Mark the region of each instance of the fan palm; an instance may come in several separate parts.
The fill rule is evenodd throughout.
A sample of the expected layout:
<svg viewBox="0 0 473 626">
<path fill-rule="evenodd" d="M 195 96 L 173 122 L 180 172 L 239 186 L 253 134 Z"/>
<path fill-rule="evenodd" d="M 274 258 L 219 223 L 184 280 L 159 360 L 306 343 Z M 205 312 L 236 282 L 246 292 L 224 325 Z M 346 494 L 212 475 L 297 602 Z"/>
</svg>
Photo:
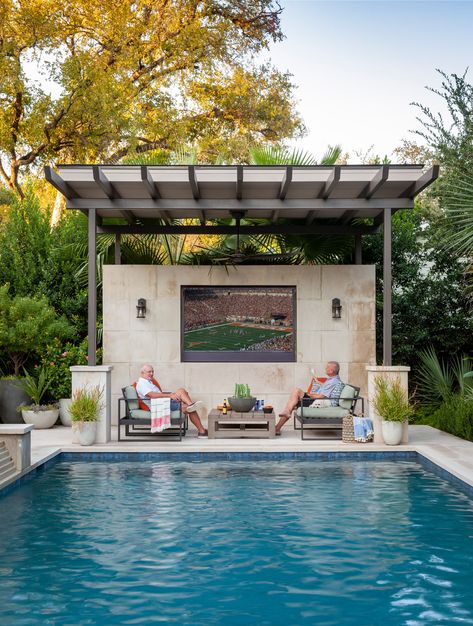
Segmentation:
<svg viewBox="0 0 473 626">
<path fill-rule="evenodd" d="M 300 236 L 290 235 L 278 235 L 274 236 L 262 235 L 255 235 L 254 238 L 262 248 L 273 249 L 278 252 L 293 252 L 293 263 L 303 263 L 320 264 L 341 262 L 351 251 L 353 244 L 350 238 L 341 236 L 328 237 L 319 235 Z M 257 165 L 282 165 L 305 166 L 318 165 L 317 159 L 311 153 L 295 148 L 291 150 L 287 148 L 280 148 L 272 146 L 258 146 L 250 150 L 250 163 Z M 343 150 L 340 145 L 329 146 L 320 161 L 320 165 L 335 165 Z M 283 224 L 300 224 L 299 220 L 283 220 Z"/>
</svg>

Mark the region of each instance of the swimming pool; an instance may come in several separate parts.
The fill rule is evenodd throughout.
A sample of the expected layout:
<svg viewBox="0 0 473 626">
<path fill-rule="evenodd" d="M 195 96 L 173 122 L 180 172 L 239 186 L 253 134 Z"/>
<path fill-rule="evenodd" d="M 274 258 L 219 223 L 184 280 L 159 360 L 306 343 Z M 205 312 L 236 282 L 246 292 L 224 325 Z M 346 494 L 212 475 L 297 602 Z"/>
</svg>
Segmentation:
<svg viewBox="0 0 473 626">
<path fill-rule="evenodd" d="M 15 626 L 113 624 L 244 625 L 376 625 L 473 624 L 473 500 L 414 462 L 314 461 L 203 462 L 145 462 L 139 463 L 59 462 L 0 500 L 0 624 Z"/>
</svg>

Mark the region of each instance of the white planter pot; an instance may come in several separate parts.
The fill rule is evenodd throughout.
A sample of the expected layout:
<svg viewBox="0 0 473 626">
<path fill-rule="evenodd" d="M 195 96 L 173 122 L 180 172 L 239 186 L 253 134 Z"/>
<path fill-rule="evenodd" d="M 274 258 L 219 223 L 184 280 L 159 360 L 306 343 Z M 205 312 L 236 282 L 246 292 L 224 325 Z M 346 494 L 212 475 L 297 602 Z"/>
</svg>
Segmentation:
<svg viewBox="0 0 473 626">
<path fill-rule="evenodd" d="M 88 446 L 92 445 L 95 441 L 96 437 L 96 422 L 81 422 L 78 429 L 79 435 L 79 441 L 80 445 L 84 446 Z"/>
<path fill-rule="evenodd" d="M 59 415 L 61 422 L 63 426 L 71 426 L 72 424 L 71 417 L 69 411 L 69 407 L 73 399 L 69 398 L 67 399 L 59 399 Z"/>
<path fill-rule="evenodd" d="M 33 424 L 36 429 L 44 429 L 51 428 L 56 423 L 59 413 L 59 409 L 52 409 L 48 410 L 39 411 L 27 410 L 22 410 L 22 415 L 23 419 L 26 424 Z"/>
<path fill-rule="evenodd" d="M 79 444 L 79 436 L 80 424 L 76 422 L 73 422 L 71 426 L 72 426 L 72 443 L 75 444 Z"/>
<path fill-rule="evenodd" d="M 403 427 L 403 423 L 383 420 L 381 424 L 382 434 L 384 441 L 385 445 L 399 445 L 402 439 Z"/>
</svg>

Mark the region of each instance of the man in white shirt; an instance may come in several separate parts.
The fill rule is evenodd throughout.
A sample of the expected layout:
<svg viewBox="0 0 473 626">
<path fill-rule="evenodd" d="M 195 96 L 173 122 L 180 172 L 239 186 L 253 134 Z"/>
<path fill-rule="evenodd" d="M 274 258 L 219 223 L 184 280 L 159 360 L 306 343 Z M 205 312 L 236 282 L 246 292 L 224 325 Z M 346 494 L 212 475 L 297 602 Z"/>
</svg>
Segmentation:
<svg viewBox="0 0 473 626">
<path fill-rule="evenodd" d="M 305 393 L 302 389 L 296 388 L 292 391 L 287 403 L 283 410 L 279 415 L 280 419 L 276 427 L 276 435 L 280 435 L 281 429 L 286 422 L 288 421 L 293 410 L 304 397 L 308 398 L 324 400 L 334 397 L 337 389 L 341 383 L 339 373 L 340 367 L 338 362 L 332 361 L 326 364 L 325 370 L 327 377 L 326 381 L 321 384 L 314 380 L 309 393 Z"/>
<path fill-rule="evenodd" d="M 182 410 L 188 413 L 191 421 L 196 427 L 198 431 L 198 436 L 207 436 L 208 432 L 203 426 L 196 409 L 203 401 L 193 402 L 188 393 L 184 388 L 180 388 L 175 392 L 163 392 L 160 387 L 154 379 L 154 368 L 149 364 L 144 364 L 140 371 L 140 375 L 136 387 L 137 394 L 142 401 L 149 406 L 151 398 L 170 398 L 171 402 L 171 411 L 176 410 L 182 405 Z"/>
</svg>

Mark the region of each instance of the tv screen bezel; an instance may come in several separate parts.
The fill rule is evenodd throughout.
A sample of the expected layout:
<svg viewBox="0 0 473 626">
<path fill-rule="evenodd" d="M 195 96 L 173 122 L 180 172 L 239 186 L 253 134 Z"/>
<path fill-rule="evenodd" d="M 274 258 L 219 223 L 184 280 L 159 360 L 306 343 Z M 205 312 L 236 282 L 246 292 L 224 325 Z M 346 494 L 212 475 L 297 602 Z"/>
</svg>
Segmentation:
<svg viewBox="0 0 473 626">
<path fill-rule="evenodd" d="M 180 302 L 180 326 L 181 362 L 216 362 L 245 363 L 249 362 L 253 363 L 296 362 L 297 356 L 297 289 L 296 285 L 181 285 Z M 228 290 L 237 289 L 285 289 L 292 290 L 294 348 L 291 352 L 271 351 L 248 352 L 244 351 L 184 351 L 184 290 L 189 288 L 216 289 Z"/>
</svg>

